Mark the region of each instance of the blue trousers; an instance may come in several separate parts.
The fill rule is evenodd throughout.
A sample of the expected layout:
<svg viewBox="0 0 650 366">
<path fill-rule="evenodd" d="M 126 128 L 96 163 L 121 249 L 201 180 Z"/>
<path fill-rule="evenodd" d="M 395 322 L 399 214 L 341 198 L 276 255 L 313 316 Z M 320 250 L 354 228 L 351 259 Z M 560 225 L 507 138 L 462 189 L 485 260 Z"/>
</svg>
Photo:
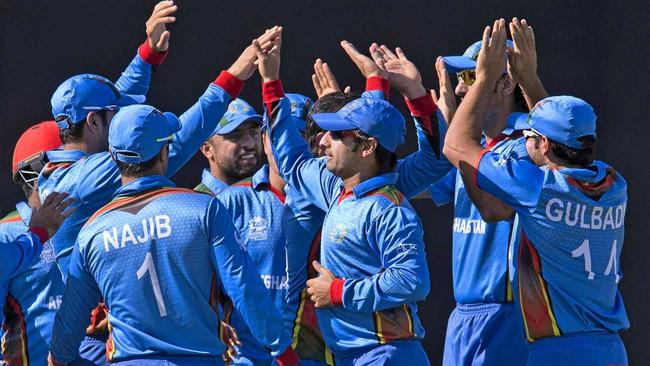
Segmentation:
<svg viewBox="0 0 650 366">
<path fill-rule="evenodd" d="M 72 366 L 108 366 L 109 364 L 106 357 L 106 345 L 105 340 L 93 337 L 86 336 L 82 342 L 79 349 L 79 357 L 67 365 Z"/>
<path fill-rule="evenodd" d="M 138 366 L 142 365 L 147 366 L 224 366 L 223 362 L 221 358 L 207 357 L 188 357 L 170 356 L 162 357 L 158 358 L 151 358 L 133 359 L 126 361 L 112 363 L 111 366 Z"/>
<path fill-rule="evenodd" d="M 548 366 L 552 365 L 575 366 L 627 366 L 628 362 L 625 347 L 620 337 L 617 333 L 600 332 L 589 332 L 541 339 L 531 343 L 529 347 L 528 366 Z"/>
<path fill-rule="evenodd" d="M 458 304 L 449 317 L 445 341 L 443 360 L 443 366 L 462 366 L 523 365 L 526 359 L 527 344 L 519 314 L 513 303 L 493 303 L 489 304 Z"/>
<path fill-rule="evenodd" d="M 426 366 L 431 365 L 420 341 L 395 341 L 390 343 L 362 349 L 358 351 L 350 352 L 345 352 L 345 354 L 334 354 L 336 366 Z"/>
</svg>

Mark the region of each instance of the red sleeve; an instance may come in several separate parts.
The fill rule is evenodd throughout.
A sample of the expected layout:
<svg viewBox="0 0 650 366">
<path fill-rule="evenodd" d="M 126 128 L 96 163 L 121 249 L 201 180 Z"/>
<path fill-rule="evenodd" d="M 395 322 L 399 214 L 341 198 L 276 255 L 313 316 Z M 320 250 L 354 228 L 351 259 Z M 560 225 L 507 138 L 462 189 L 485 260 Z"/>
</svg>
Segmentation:
<svg viewBox="0 0 650 366">
<path fill-rule="evenodd" d="M 483 156 L 491 150 L 488 149 L 484 149 L 480 151 L 474 164 L 474 174 L 473 178 L 474 184 L 478 187 L 479 187 L 478 182 L 478 174 L 479 166 Z"/>
<path fill-rule="evenodd" d="M 334 305 L 342 305 L 343 303 L 342 297 L 343 295 L 343 288 L 345 281 L 344 279 L 337 278 L 333 280 L 333 281 L 330 285 L 330 302 Z"/>
<path fill-rule="evenodd" d="M 295 366 L 299 365 L 300 359 L 299 357 L 292 347 L 288 347 L 283 353 L 276 358 L 276 360 L 279 366 Z"/>
<path fill-rule="evenodd" d="M 389 99 L 389 88 L 390 88 L 388 80 L 382 77 L 378 76 L 370 76 L 366 81 L 366 91 L 382 90 L 384 94 L 384 99 L 387 100 Z"/>
<path fill-rule="evenodd" d="M 274 81 L 264 82 L 262 85 L 263 102 L 266 103 L 275 101 L 280 99 L 284 97 L 284 94 L 281 81 L 279 80 L 272 80 Z"/>
<path fill-rule="evenodd" d="M 428 93 L 421 97 L 411 100 L 405 98 L 405 101 L 408 107 L 411 114 L 415 117 L 419 117 L 428 116 L 435 112 L 437 108 L 430 93 Z"/>
<path fill-rule="evenodd" d="M 148 40 L 145 40 L 143 44 L 138 48 L 138 53 L 141 58 L 147 63 L 153 66 L 159 66 L 164 60 L 167 56 L 170 50 L 164 51 L 166 52 L 159 53 L 153 50 L 149 45 Z"/>
<path fill-rule="evenodd" d="M 33 233 L 38 236 L 42 244 L 46 242 L 49 238 L 48 232 L 43 228 L 41 227 L 31 227 L 27 230 L 32 233 Z"/>
<path fill-rule="evenodd" d="M 224 90 L 230 95 L 233 100 L 238 97 L 244 87 L 244 83 L 236 77 L 224 70 L 220 74 L 213 83 L 214 84 L 220 87 Z"/>
</svg>

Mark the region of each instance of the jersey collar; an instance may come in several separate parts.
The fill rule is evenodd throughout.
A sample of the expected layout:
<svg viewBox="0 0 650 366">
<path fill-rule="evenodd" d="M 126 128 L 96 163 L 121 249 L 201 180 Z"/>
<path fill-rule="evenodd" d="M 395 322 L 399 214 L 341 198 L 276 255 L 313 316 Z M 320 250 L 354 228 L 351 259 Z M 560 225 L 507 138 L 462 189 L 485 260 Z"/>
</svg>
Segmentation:
<svg viewBox="0 0 650 366">
<path fill-rule="evenodd" d="M 141 192 L 166 187 L 176 187 L 175 183 L 168 179 L 162 176 L 156 175 L 150 175 L 148 176 L 142 177 L 132 181 L 121 187 L 116 191 L 113 197 L 114 199 L 123 196 L 129 196 L 137 194 Z"/>
<path fill-rule="evenodd" d="M 558 170 L 562 173 L 569 176 L 579 181 L 590 183 L 597 183 L 602 181 L 607 176 L 608 172 L 611 168 L 607 163 L 600 161 L 594 161 L 591 165 L 585 168 L 563 168 Z"/>
<path fill-rule="evenodd" d="M 204 169 L 202 173 L 202 178 L 201 182 L 215 195 L 219 194 L 220 192 L 228 187 L 228 185 L 219 179 L 213 176 L 208 169 Z"/>
<path fill-rule="evenodd" d="M 259 189 L 261 185 L 270 185 L 269 176 L 269 168 L 268 164 L 265 164 L 253 175 L 252 180 L 252 185 L 255 190 Z"/>
<path fill-rule="evenodd" d="M 398 173 L 387 173 L 382 175 L 376 176 L 365 181 L 353 187 L 352 191 L 357 198 L 359 198 L 370 192 L 387 185 L 395 185 L 397 181 L 398 177 Z M 344 187 L 341 183 L 341 191 L 344 192 Z"/>
<path fill-rule="evenodd" d="M 46 153 L 48 160 L 52 163 L 71 162 L 75 162 L 85 157 L 89 156 L 89 154 L 80 150 L 66 150 L 59 149 L 55 150 L 47 151 Z"/>
</svg>

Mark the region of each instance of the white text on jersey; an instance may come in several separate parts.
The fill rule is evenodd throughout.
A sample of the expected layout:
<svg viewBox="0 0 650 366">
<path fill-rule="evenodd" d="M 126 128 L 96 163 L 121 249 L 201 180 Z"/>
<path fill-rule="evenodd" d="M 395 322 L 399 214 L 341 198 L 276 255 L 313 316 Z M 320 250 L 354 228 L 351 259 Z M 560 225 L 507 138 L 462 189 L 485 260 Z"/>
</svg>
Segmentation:
<svg viewBox="0 0 650 366">
<path fill-rule="evenodd" d="M 623 226 L 626 207 L 626 203 L 613 207 L 593 206 L 570 201 L 565 202 L 557 198 L 552 198 L 547 202 L 545 212 L 547 217 L 550 221 L 557 222 L 563 221 L 566 225 L 573 226 L 578 226 L 583 229 L 602 230 L 608 230 L 620 228 Z"/>
<path fill-rule="evenodd" d="M 130 225 L 126 224 L 119 228 L 114 227 L 109 230 L 103 230 L 104 249 L 107 253 L 111 248 L 116 249 L 124 248 L 127 243 L 135 244 L 148 242 L 153 239 L 161 239 L 171 236 L 171 221 L 169 215 L 155 215 L 157 216 L 142 219 L 142 224 L 141 234 L 135 235 Z"/>
</svg>

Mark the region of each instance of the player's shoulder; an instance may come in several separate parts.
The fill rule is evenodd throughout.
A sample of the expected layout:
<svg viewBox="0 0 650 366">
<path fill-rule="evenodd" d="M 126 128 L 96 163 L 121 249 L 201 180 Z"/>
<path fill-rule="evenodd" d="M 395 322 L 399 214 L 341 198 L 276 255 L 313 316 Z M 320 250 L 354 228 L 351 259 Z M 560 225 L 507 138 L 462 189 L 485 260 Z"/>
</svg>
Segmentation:
<svg viewBox="0 0 650 366">
<path fill-rule="evenodd" d="M 409 211 L 415 213 L 413 208 L 403 194 L 393 185 L 383 185 L 369 192 L 364 196 L 364 200 L 370 204 L 370 213 L 372 217 L 380 215 L 385 211 L 392 209 L 397 209 L 401 211 Z"/>
<path fill-rule="evenodd" d="M 0 221 L 0 241 L 4 242 L 7 241 L 12 241 L 16 237 L 27 230 L 27 228 L 22 220 L 22 219 L 17 211 L 13 211 L 3 217 Z"/>
<path fill-rule="evenodd" d="M 228 200 L 247 195 L 254 191 L 253 186 L 253 181 L 252 177 L 248 177 L 233 184 L 224 189 L 216 195 L 218 199 L 222 202 Z"/>
</svg>

